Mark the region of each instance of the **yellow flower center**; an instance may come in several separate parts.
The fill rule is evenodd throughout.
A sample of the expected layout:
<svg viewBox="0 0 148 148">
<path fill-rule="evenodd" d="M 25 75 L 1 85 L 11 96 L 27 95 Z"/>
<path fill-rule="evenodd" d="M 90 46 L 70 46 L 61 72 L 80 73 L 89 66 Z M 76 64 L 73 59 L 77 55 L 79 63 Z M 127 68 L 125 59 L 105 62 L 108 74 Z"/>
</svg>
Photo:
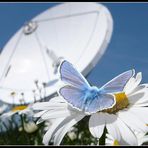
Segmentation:
<svg viewBox="0 0 148 148">
<path fill-rule="evenodd" d="M 17 111 L 26 109 L 28 107 L 26 105 L 22 105 L 20 106 L 16 106 L 11 110 L 13 111 Z"/>
<path fill-rule="evenodd" d="M 128 100 L 128 99 L 125 93 L 123 92 L 121 93 L 113 94 L 115 95 L 116 103 L 112 108 L 103 110 L 103 112 L 111 113 L 115 113 L 118 112 L 118 111 L 123 109 L 127 107 L 129 103 Z"/>
<path fill-rule="evenodd" d="M 118 140 L 114 140 L 113 145 L 114 146 L 119 146 L 119 144 Z"/>
</svg>

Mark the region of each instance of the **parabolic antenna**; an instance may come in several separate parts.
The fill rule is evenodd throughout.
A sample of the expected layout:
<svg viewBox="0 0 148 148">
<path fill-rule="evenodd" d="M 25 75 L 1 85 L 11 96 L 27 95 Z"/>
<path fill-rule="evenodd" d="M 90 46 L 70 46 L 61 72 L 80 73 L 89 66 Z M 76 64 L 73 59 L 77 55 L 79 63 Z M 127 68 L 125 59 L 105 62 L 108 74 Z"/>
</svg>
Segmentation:
<svg viewBox="0 0 148 148">
<path fill-rule="evenodd" d="M 104 6 L 100 4 L 96 3 L 71 3 L 69 2 L 58 5 L 47 10 L 34 18 L 29 22 L 24 25 L 9 41 L 3 49 L 0 58 L 0 99 L 8 103 L 20 104 L 21 100 L 23 100 L 27 103 L 31 103 L 35 100 L 40 100 L 41 98 L 49 96 L 56 92 L 57 88 L 60 86 L 57 75 L 57 68 L 59 64 L 60 59 L 64 58 L 68 60 L 72 63 L 86 76 L 95 65 L 103 54 L 108 44 L 111 37 L 113 27 L 113 23 L 111 15 L 108 9 Z"/>
</svg>

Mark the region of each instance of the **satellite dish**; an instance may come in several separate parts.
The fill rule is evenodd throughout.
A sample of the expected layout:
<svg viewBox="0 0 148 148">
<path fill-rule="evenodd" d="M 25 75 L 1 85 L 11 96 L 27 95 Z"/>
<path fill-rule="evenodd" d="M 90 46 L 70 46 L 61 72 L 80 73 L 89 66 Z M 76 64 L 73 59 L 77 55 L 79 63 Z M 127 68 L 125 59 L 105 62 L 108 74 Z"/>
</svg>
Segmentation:
<svg viewBox="0 0 148 148">
<path fill-rule="evenodd" d="M 60 84 L 58 80 L 57 74 L 57 68 L 60 62 L 60 60 L 64 58 L 68 60 L 72 63 L 86 76 L 96 64 L 103 54 L 110 40 L 113 28 L 113 21 L 111 15 L 109 11 L 106 7 L 101 4 L 95 3 L 73 3 L 67 2 L 69 3 L 64 3 L 51 8 L 45 11 L 34 18 L 17 31 L 15 35 L 8 42 L 1 53 L 0 60 L 0 99 L 6 103 L 15 104 L 19 104 L 23 101 L 26 103 L 30 103 L 43 98 L 51 95 L 55 93 Z"/>
</svg>

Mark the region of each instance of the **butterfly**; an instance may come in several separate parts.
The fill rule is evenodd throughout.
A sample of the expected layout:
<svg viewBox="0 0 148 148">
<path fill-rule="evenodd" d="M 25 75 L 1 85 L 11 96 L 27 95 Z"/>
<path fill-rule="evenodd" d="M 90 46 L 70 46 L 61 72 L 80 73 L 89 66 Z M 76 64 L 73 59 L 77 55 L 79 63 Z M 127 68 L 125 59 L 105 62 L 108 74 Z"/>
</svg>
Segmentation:
<svg viewBox="0 0 148 148">
<path fill-rule="evenodd" d="M 66 60 L 63 60 L 60 65 L 59 68 L 60 80 L 67 84 L 62 87 L 58 90 L 58 94 L 64 98 L 71 106 L 81 111 L 83 111 L 88 114 L 97 113 L 95 112 L 101 111 L 105 109 L 112 108 L 115 104 L 116 102 L 115 97 L 113 94 L 113 93 L 122 92 L 126 84 L 129 80 L 130 78 L 134 76 L 135 72 L 134 69 L 127 71 L 121 74 L 114 78 L 110 81 L 104 85 L 100 88 L 99 88 L 95 86 L 91 86 L 85 78 L 71 63 Z"/>
</svg>

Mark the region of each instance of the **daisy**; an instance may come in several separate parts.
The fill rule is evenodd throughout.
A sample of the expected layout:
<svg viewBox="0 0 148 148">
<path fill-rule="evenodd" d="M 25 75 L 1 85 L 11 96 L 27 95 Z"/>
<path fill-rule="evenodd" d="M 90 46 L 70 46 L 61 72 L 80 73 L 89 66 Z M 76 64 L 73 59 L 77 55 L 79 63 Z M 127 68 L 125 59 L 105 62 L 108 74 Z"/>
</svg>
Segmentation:
<svg viewBox="0 0 148 148">
<path fill-rule="evenodd" d="M 135 78 L 133 77 L 129 80 L 122 93 L 115 94 L 116 103 L 111 109 L 107 109 L 90 115 L 89 124 L 89 129 L 91 133 L 94 137 L 99 139 L 102 135 L 106 126 L 108 134 L 112 136 L 120 145 L 138 145 L 138 141 L 134 131 L 146 133 L 148 130 L 147 122 L 148 124 L 148 115 L 147 117 L 148 108 L 146 107 L 148 104 L 148 91 L 147 84 L 140 84 L 142 77 L 141 73 L 138 73 Z M 49 102 L 45 102 L 37 103 L 33 105 L 33 109 L 38 110 L 43 110 L 38 113 L 34 116 L 40 117 L 38 123 L 51 119 L 54 119 L 54 123 L 50 127 L 46 133 L 43 138 L 43 142 L 46 146 L 52 138 L 54 141 L 54 145 L 59 145 L 67 132 L 70 130 L 73 125 L 74 125 L 86 116 L 89 115 L 84 112 L 76 109 L 69 105 L 62 97 L 58 96 L 59 97 L 52 98 Z"/>
<path fill-rule="evenodd" d="M 27 122 L 23 122 L 25 123 L 24 125 L 27 132 L 28 132 L 29 127 L 29 125 L 31 129 L 33 127 L 33 123 L 31 123 L 30 120 L 32 120 L 34 114 L 32 108 L 32 104 L 28 104 L 30 105 L 21 105 L 15 106 L 10 109 L 8 109 L 10 110 L 4 113 L 0 116 L 1 130 L 1 132 L 6 132 L 6 131 L 10 129 L 8 128 L 13 128 L 13 129 L 17 127 L 20 127 L 21 126 L 20 117 L 20 116 L 25 115 L 27 116 L 28 121 L 29 120 L 28 124 Z M 34 128 L 35 130 L 35 126 L 36 126 L 35 124 Z"/>
<path fill-rule="evenodd" d="M 147 115 L 148 109 L 146 106 L 148 105 L 148 91 L 147 84 L 140 84 L 142 77 L 142 73 L 137 73 L 136 78 L 132 77 L 127 84 L 124 89 L 122 93 L 115 94 L 116 100 L 116 105 L 111 109 L 104 110 L 103 112 L 96 113 L 92 115 L 91 116 L 89 122 L 89 129 L 91 133 L 94 137 L 99 138 L 102 136 L 105 126 L 106 126 L 108 133 L 117 141 L 122 145 L 138 145 L 138 141 L 134 131 L 146 133 L 148 131 L 147 122 L 148 124 L 148 119 Z"/>
</svg>

